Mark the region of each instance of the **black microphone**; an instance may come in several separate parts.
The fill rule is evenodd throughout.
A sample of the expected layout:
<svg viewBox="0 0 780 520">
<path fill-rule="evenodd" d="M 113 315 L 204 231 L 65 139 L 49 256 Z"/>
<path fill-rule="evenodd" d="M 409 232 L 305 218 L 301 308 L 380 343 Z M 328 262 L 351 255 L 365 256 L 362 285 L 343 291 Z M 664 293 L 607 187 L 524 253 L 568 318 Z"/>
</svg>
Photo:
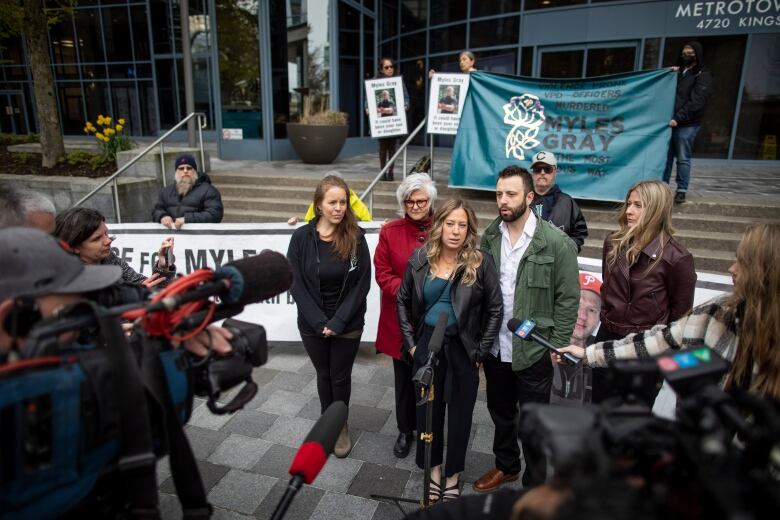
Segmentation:
<svg viewBox="0 0 780 520">
<path fill-rule="evenodd" d="M 534 321 L 530 320 L 521 321 L 515 318 L 508 320 L 507 327 L 511 332 L 522 339 L 529 339 L 554 352 L 561 356 L 568 365 L 575 365 L 581 360 L 568 352 L 564 353 L 557 347 L 535 332 L 536 325 Z"/>
<path fill-rule="evenodd" d="M 338 437 L 346 422 L 348 411 L 346 404 L 341 401 L 336 401 L 329 406 L 312 428 L 297 452 L 288 471 L 292 477 L 271 518 L 273 520 L 281 520 L 293 499 L 301 487 L 303 483 L 311 484 L 327 461 L 328 456 L 333 452 Z"/>
<path fill-rule="evenodd" d="M 280 253 L 264 249 L 260 254 L 244 258 L 227 264 L 215 271 L 213 281 L 206 282 L 183 294 L 165 298 L 147 308 L 147 312 L 171 311 L 186 303 L 203 299 L 213 296 L 219 296 L 224 304 L 242 306 L 267 300 L 289 289 L 292 284 L 292 269 L 285 256 Z"/>
</svg>

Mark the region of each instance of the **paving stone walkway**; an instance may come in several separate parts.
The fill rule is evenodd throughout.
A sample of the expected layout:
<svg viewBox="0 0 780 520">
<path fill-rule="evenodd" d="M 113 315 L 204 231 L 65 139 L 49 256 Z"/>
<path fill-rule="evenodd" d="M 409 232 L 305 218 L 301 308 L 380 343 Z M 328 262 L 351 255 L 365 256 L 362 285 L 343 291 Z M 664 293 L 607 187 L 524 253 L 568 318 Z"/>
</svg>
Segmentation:
<svg viewBox="0 0 780 520">
<path fill-rule="evenodd" d="M 289 480 L 287 470 L 296 451 L 320 414 L 320 404 L 317 396 L 315 371 L 301 343 L 271 344 L 268 364 L 254 370 L 253 378 L 259 386 L 258 394 L 244 409 L 233 415 L 218 416 L 211 414 L 202 400 L 198 400 L 186 430 L 196 456 L 216 519 L 269 519 Z M 417 499 L 421 496 L 423 473 L 414 463 L 414 448 L 406 459 L 397 459 L 391 451 L 397 434 L 394 410 L 393 372 L 390 357 L 376 354 L 372 343 L 363 343 L 353 369 L 349 423 L 354 447 L 348 458 L 338 459 L 332 456 L 311 486 L 303 485 L 286 516 L 288 520 L 329 519 L 393 520 L 403 517 L 395 505 L 372 499 L 372 493 Z M 464 473 L 464 494 L 472 493 L 471 484 L 493 465 L 492 444 L 494 428 L 485 404 L 484 381 L 481 381 Z M 163 518 L 180 518 L 180 509 L 166 460 L 158 466 Z M 403 506 L 407 512 L 416 510 L 414 503 Z"/>
</svg>

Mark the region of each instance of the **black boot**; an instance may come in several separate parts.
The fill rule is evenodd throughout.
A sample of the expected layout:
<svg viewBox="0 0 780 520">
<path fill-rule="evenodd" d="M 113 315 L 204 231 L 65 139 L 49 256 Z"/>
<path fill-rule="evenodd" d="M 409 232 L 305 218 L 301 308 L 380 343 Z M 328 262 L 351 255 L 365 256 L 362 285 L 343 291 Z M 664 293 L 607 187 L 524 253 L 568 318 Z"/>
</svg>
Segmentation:
<svg viewBox="0 0 780 520">
<path fill-rule="evenodd" d="M 407 433 L 399 433 L 399 434 L 395 444 L 393 450 L 394 455 L 399 458 L 405 458 L 409 454 L 413 440 L 413 435 L 411 432 Z"/>
<path fill-rule="evenodd" d="M 684 192 L 676 192 L 675 198 L 674 199 L 674 203 L 678 204 L 680 203 L 684 203 L 686 199 L 686 193 Z"/>
</svg>

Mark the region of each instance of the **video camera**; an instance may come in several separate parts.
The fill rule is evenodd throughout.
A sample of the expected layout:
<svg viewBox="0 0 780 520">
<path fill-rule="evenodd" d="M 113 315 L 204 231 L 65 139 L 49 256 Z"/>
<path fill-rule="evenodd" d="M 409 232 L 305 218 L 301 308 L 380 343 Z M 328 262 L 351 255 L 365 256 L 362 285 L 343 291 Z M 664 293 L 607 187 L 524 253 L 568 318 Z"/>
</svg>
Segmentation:
<svg viewBox="0 0 780 520">
<path fill-rule="evenodd" d="M 86 517 L 123 514 L 131 517 L 156 518 L 158 501 L 155 471 L 156 459 L 169 454 L 171 473 L 186 518 L 208 518 L 211 513 L 196 462 L 182 427 L 191 416 L 194 395 L 206 397 L 209 410 L 218 414 L 236 412 L 255 396 L 259 387 L 252 381 L 252 370 L 268 361 L 267 342 L 264 327 L 232 319 L 249 304 L 284 290 L 292 282 L 289 266 L 282 255 L 267 251 L 232 270 L 229 265 L 222 269 L 233 278 L 205 271 L 196 279 L 179 278 L 181 291 L 147 301 L 135 294 L 119 294 L 121 305 L 107 308 L 88 299 L 64 308 L 53 317 L 36 321 L 28 330 L 17 361 L 0 366 L 0 518 L 53 518 L 65 514 Z M 232 333 L 230 353 L 219 355 L 210 349 L 206 357 L 198 358 L 171 343 L 194 335 L 209 323 L 224 319 L 222 326 Z M 121 484 L 112 486 L 108 497 L 93 492 L 106 478 Z M 120 321 L 132 316 L 133 330 L 127 336 Z M 226 403 L 223 394 L 243 383 L 243 387 Z M 269 283 L 258 281 L 262 274 L 274 278 Z M 210 299 L 218 295 L 220 304 Z"/>
<path fill-rule="evenodd" d="M 707 347 L 702 346 L 666 354 L 650 360 L 615 361 L 610 368 L 623 400 L 584 408 L 555 407 L 532 404 L 524 406 L 520 428 L 530 439 L 547 452 L 555 473 L 554 480 L 578 489 L 579 483 L 618 478 L 633 485 L 645 504 L 652 503 L 653 517 L 676 518 L 780 518 L 780 408 L 777 403 L 739 390 L 725 392 L 717 385 L 728 370 L 728 362 Z M 646 383 L 659 372 L 678 395 L 677 422 L 653 416 L 649 405 L 643 398 Z"/>
</svg>

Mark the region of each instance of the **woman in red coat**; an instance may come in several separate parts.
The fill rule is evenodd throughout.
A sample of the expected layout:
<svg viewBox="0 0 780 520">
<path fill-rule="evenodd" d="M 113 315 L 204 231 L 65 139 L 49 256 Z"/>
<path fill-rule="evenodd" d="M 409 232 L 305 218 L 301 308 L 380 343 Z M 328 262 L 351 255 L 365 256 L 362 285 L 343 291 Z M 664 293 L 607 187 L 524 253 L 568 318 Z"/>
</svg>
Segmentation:
<svg viewBox="0 0 780 520">
<path fill-rule="evenodd" d="M 376 279 L 381 291 L 381 305 L 376 345 L 376 350 L 392 357 L 394 370 L 396 417 L 399 434 L 393 449 L 394 454 L 400 458 L 406 457 L 410 450 L 416 423 L 414 386 L 412 382 L 412 360 L 408 355 L 401 357 L 402 338 L 396 311 L 396 294 L 403 278 L 411 253 L 426 241 L 437 193 L 434 183 L 427 174 L 414 174 L 408 176 L 398 187 L 396 194 L 402 218 L 389 222 L 382 227 L 374 257 Z"/>
</svg>

